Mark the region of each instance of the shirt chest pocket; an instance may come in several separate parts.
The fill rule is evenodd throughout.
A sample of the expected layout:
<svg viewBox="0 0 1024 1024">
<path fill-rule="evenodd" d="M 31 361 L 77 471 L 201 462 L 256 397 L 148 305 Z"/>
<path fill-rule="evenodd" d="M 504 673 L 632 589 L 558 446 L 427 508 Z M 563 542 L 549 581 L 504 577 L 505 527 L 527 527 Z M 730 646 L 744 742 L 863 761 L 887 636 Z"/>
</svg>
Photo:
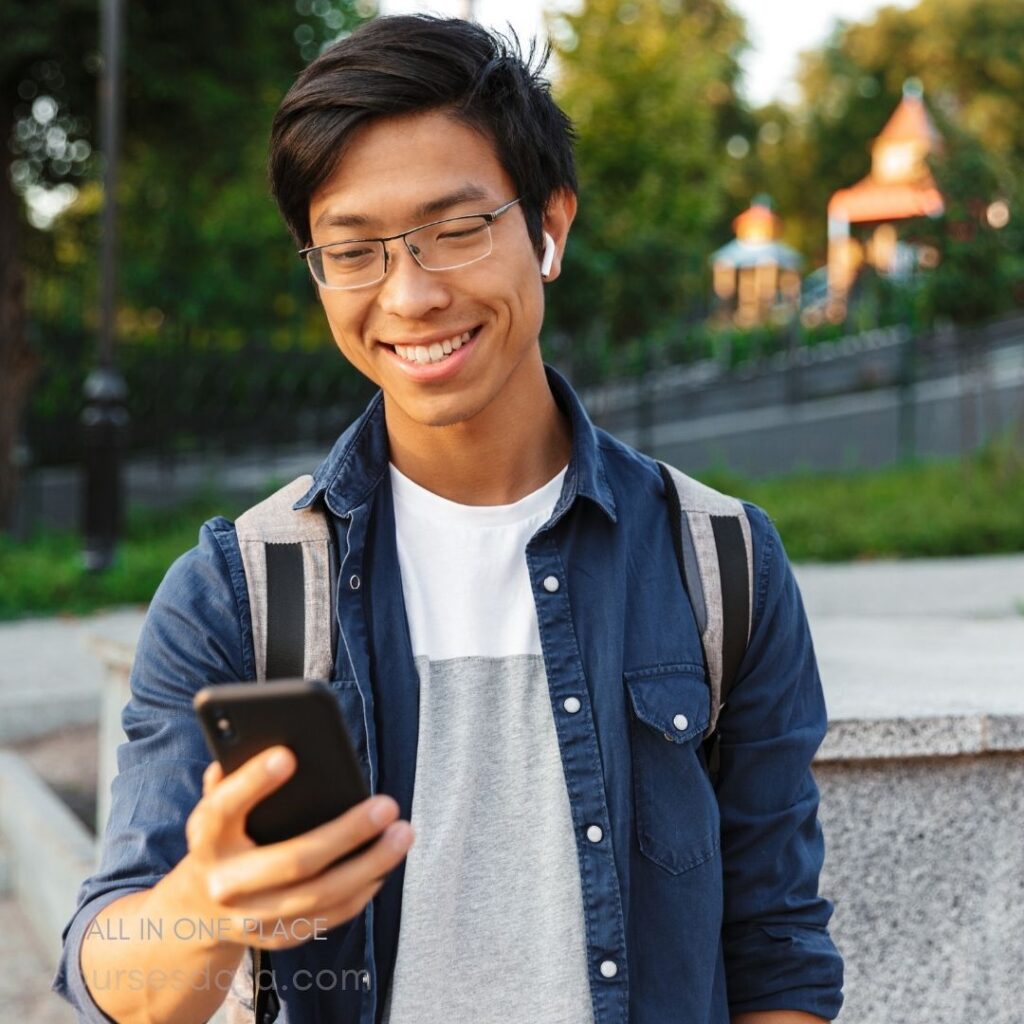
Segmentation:
<svg viewBox="0 0 1024 1024">
<path fill-rule="evenodd" d="M 672 874 L 681 874 L 713 858 L 720 846 L 718 802 L 705 769 L 701 746 L 709 720 L 710 694 L 702 670 L 694 665 L 635 670 L 623 674 L 631 709 L 630 734 L 632 755 L 635 819 L 640 852 Z"/>
</svg>

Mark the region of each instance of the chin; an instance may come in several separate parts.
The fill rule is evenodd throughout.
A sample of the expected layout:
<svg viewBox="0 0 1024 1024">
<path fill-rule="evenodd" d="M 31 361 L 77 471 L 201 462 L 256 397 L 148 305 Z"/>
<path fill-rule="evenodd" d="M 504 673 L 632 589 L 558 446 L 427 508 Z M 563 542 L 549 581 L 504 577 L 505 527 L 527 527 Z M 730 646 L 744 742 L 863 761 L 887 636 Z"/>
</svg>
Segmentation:
<svg viewBox="0 0 1024 1024">
<path fill-rule="evenodd" d="M 465 422 L 472 418 L 471 414 L 458 410 L 441 410 L 431 414 L 425 413 L 413 418 L 423 426 L 439 428 L 452 427 Z"/>
<path fill-rule="evenodd" d="M 456 426 L 471 420 L 481 411 L 475 404 L 466 401 L 464 397 L 460 400 L 445 400 L 439 397 L 432 401 L 427 399 L 404 408 L 408 418 L 423 426 L 440 428 Z"/>
</svg>

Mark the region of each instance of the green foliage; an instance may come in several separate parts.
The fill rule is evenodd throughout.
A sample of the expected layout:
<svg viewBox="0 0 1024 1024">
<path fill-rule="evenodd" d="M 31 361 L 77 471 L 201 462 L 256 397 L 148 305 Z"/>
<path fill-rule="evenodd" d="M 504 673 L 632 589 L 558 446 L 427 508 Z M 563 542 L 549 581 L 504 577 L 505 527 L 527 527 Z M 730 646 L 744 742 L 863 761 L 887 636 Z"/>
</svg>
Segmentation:
<svg viewBox="0 0 1024 1024">
<path fill-rule="evenodd" d="M 1024 281 L 1020 266 L 1021 242 L 1019 225 L 1024 218 L 1024 211 L 1018 206 L 1017 217 L 1006 226 L 997 229 L 990 224 L 988 211 L 991 203 L 1007 194 L 993 160 L 980 142 L 947 122 L 942 124 L 945 149 L 931 160 L 934 175 L 945 204 L 944 213 L 924 236 L 939 251 L 940 263 L 925 279 L 926 300 L 930 313 L 963 324 L 976 324 L 1013 306 L 1014 286 Z"/>
<path fill-rule="evenodd" d="M 0 10 L 0 126 L 5 134 L 18 124 L 11 138 L 0 139 L 0 166 L 5 172 L 0 188 L 15 188 L 21 193 L 33 185 L 50 185 L 80 177 L 93 167 L 88 152 L 96 147 L 92 121 L 96 104 L 96 80 L 99 19 L 98 5 L 90 0 L 51 0 L 42 4 L 29 0 L 5 0 Z M 64 140 L 47 136 L 52 129 L 64 134 Z M 73 150 L 74 143 L 84 141 L 92 145 Z M 33 116 L 33 105 L 42 102 Z"/>
<path fill-rule="evenodd" d="M 579 344 L 625 344 L 704 306 L 708 255 L 716 243 L 725 210 L 722 167 L 725 139 L 739 107 L 733 90 L 738 76 L 737 56 L 745 44 L 743 24 L 723 0 L 635 0 L 589 0 L 580 13 L 559 16 L 552 22 L 552 35 L 559 62 L 556 95 L 576 124 L 581 207 L 568 246 L 563 277 L 551 292 L 548 325 L 571 334 Z"/>
<path fill-rule="evenodd" d="M 1024 551 L 1024 455 L 1019 443 L 1007 438 L 992 444 L 978 454 L 958 462 L 921 463 L 884 471 L 849 474 L 808 474 L 749 483 L 721 471 L 704 476 L 706 482 L 758 504 L 773 517 L 791 557 L 799 561 L 839 561 L 885 557 L 947 557 Z"/>
<path fill-rule="evenodd" d="M 327 42 L 366 19 L 367 0 L 309 0 L 263 5 L 256 11 L 241 0 L 171 4 L 125 3 L 123 151 L 119 177 L 118 359 L 129 383 L 134 443 L 164 451 L 193 445 L 209 431 L 236 444 L 276 431 L 282 439 L 311 434 L 300 421 L 310 394 L 328 411 L 358 392 L 327 335 L 312 285 L 270 197 L 266 177 L 267 141 L 274 109 L 302 66 Z M 29 331 L 41 367 L 27 417 L 31 446 L 42 462 L 65 461 L 76 457 L 82 381 L 95 360 L 98 320 L 99 215 L 104 201 L 95 158 L 71 160 L 47 142 L 49 129 L 60 128 L 69 145 L 98 145 L 95 121 L 98 5 L 59 0 L 52 4 L 14 3 L 14 16 L 0 37 L 0 89 L 13 106 L 12 171 L 0 188 L 14 186 L 23 217 L 31 212 L 27 201 L 38 186 L 74 183 L 78 197 L 49 230 L 22 230 L 23 249 L 12 257 L 27 264 Z M 216 354 L 181 338 L 206 339 L 216 330 Z M 321 350 L 319 359 L 303 351 L 311 342 Z"/>
<path fill-rule="evenodd" d="M 273 111 L 303 64 L 327 42 L 366 19 L 366 0 L 324 0 L 262 5 L 257 13 L 242 0 L 188 1 L 176 4 L 125 3 L 124 80 L 124 137 L 119 189 L 121 330 L 129 332 L 135 319 L 262 329 L 304 318 L 314 306 L 314 294 L 267 190 L 266 148 Z M 102 195 L 90 180 L 98 170 L 97 161 L 54 158 L 45 147 L 46 132 L 32 106 L 33 97 L 52 96 L 58 110 L 50 123 L 96 148 L 97 5 L 61 0 L 55 4 L 14 3 L 13 42 L 0 43 L 0 87 L 19 95 L 13 181 L 23 195 L 36 185 L 70 180 L 81 189 L 78 200 L 48 233 L 29 232 L 25 245 L 34 290 L 49 289 L 49 301 L 92 325 L 96 323 L 97 221 Z"/>
<path fill-rule="evenodd" d="M 195 545 L 199 524 L 215 515 L 236 516 L 246 505 L 208 495 L 172 510 L 131 514 L 126 534 L 115 563 L 105 574 L 91 574 L 83 568 L 81 538 L 72 533 L 41 533 L 27 543 L 20 544 L 0 535 L 0 619 L 12 619 L 31 614 L 81 613 L 105 607 L 148 603 L 173 560 Z"/>
</svg>

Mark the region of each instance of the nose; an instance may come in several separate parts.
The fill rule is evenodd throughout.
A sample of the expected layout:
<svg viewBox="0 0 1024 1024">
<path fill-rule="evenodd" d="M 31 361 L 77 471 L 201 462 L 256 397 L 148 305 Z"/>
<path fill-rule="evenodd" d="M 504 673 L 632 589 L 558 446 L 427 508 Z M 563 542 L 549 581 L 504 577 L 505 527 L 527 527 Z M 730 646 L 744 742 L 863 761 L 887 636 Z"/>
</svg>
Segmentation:
<svg viewBox="0 0 1024 1024">
<path fill-rule="evenodd" d="M 383 312 L 407 319 L 422 318 L 424 314 L 432 310 L 445 308 L 451 303 L 451 295 L 443 274 L 425 270 L 418 264 L 405 244 L 401 241 L 388 243 L 388 268 L 378 296 L 378 302 Z"/>
</svg>

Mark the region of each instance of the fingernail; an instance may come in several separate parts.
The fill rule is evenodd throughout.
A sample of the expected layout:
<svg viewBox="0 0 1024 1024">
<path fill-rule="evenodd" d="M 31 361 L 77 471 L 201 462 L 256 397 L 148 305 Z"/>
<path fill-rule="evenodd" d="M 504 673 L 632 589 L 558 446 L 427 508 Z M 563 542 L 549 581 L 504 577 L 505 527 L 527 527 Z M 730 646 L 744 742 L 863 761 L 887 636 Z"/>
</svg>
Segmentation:
<svg viewBox="0 0 1024 1024">
<path fill-rule="evenodd" d="M 211 876 L 208 880 L 208 889 L 211 896 L 215 899 L 219 899 L 224 895 L 225 888 L 223 879 L 218 876 Z"/>
<path fill-rule="evenodd" d="M 404 850 L 410 847 L 412 843 L 413 835 L 412 830 L 407 823 L 396 823 L 395 827 L 390 830 L 388 834 L 388 841 L 396 850 Z"/>
<path fill-rule="evenodd" d="M 388 798 L 379 798 L 372 801 L 369 810 L 370 821 L 377 825 L 382 825 L 387 821 L 393 812 L 394 802 Z"/>
<path fill-rule="evenodd" d="M 287 774 L 291 767 L 291 756 L 287 751 L 281 750 L 276 750 L 268 759 L 266 763 L 266 769 L 269 775 L 280 777 Z"/>
</svg>

